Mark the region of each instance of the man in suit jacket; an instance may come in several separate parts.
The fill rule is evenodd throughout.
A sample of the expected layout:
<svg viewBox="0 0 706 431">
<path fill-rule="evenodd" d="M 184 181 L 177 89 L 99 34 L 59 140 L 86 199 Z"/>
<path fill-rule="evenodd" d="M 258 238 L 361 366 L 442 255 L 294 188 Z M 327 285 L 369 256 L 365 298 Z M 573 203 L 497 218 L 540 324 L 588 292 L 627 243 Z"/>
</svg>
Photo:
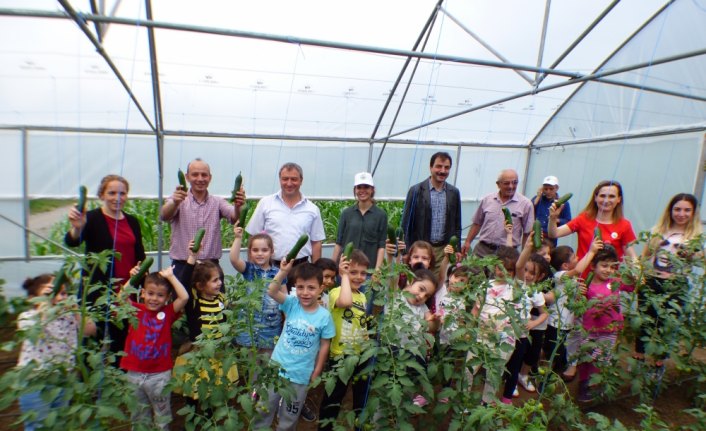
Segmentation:
<svg viewBox="0 0 706 431">
<path fill-rule="evenodd" d="M 420 240 L 428 241 L 434 247 L 435 264 L 433 270 L 438 277 L 439 264 L 443 258 L 443 248 L 448 244 L 451 237 L 456 236 L 460 241 L 461 235 L 461 209 L 460 194 L 459 189 L 446 182 L 452 165 L 452 158 L 447 152 L 437 152 L 430 157 L 430 177 L 411 187 L 408 192 L 402 219 L 402 226 L 405 236 L 405 242 L 409 248 L 413 242 Z"/>
</svg>

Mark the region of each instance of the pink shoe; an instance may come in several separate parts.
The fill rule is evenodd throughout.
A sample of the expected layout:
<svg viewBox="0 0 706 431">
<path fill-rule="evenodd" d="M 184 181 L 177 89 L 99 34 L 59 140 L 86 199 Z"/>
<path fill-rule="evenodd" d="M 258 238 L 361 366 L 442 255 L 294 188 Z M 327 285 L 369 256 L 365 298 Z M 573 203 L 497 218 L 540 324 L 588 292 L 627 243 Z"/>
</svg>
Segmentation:
<svg viewBox="0 0 706 431">
<path fill-rule="evenodd" d="M 413 404 L 419 407 L 423 407 L 427 405 L 429 403 L 428 402 L 425 397 L 424 397 L 421 395 L 416 395 L 413 399 Z"/>
<path fill-rule="evenodd" d="M 449 401 L 449 399 L 445 397 L 439 399 L 439 403 L 443 404 L 447 404 Z"/>
<path fill-rule="evenodd" d="M 512 405 L 512 400 L 509 398 L 503 397 L 502 396 L 501 401 L 503 404 Z"/>
</svg>

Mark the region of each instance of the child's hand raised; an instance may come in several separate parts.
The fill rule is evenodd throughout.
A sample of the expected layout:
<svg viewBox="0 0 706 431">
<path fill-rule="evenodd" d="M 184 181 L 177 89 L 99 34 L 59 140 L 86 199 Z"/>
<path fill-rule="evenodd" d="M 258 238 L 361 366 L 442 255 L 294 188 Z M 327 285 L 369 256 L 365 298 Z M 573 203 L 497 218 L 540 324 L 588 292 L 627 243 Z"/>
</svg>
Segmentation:
<svg viewBox="0 0 706 431">
<path fill-rule="evenodd" d="M 557 208 L 556 203 L 555 201 L 550 207 L 549 212 L 549 218 L 556 221 L 558 218 L 564 206 L 565 205 L 561 205 L 561 206 Z"/>
<path fill-rule="evenodd" d="M 512 235 L 513 229 L 513 224 L 509 223 L 506 221 L 505 220 L 504 227 L 505 233 L 508 235 Z"/>
<path fill-rule="evenodd" d="M 346 275 L 347 276 L 349 272 L 350 262 L 346 257 L 342 255 L 339 262 L 339 274 L 342 276 Z"/>
<path fill-rule="evenodd" d="M 444 254 L 447 255 L 455 254 L 455 251 L 453 247 L 449 244 L 445 246 L 443 250 Z"/>
<path fill-rule="evenodd" d="M 173 273 L 174 266 L 169 266 L 159 271 L 159 274 L 166 279 L 170 278 L 170 277 L 174 276 L 174 271 Z"/>
<path fill-rule="evenodd" d="M 285 256 L 285 258 L 281 261 L 280 266 L 280 270 L 283 272 L 287 273 L 292 269 L 293 265 L 293 263 L 295 259 L 290 260 L 292 261 L 287 261 Z"/>
<path fill-rule="evenodd" d="M 139 272 L 140 266 L 142 262 L 140 261 L 138 261 L 135 266 L 130 269 L 129 273 L 130 277 L 132 277 L 136 275 Z"/>
<path fill-rule="evenodd" d="M 236 221 L 233 232 L 234 232 L 234 237 L 237 238 L 242 238 L 244 229 L 243 228 L 238 226 L 239 222 L 240 221 Z"/>
<path fill-rule="evenodd" d="M 602 240 L 597 237 L 594 237 L 590 247 L 589 252 L 596 253 L 600 250 L 604 248 L 604 244 Z"/>
</svg>

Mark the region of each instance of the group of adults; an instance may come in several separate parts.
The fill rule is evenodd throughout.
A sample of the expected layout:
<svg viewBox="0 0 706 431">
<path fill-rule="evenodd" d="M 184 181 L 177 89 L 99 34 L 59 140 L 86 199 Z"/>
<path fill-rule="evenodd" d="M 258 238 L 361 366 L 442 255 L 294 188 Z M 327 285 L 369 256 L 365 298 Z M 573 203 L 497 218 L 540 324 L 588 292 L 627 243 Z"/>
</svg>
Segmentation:
<svg viewBox="0 0 706 431">
<path fill-rule="evenodd" d="M 605 243 L 613 245 L 619 256 L 636 256 L 631 243 L 637 238 L 630 223 L 623 215 L 623 187 L 616 181 L 601 181 L 595 188 L 585 209 L 573 220 L 568 202 L 558 209 L 554 203 L 558 197 L 559 181 L 555 176 L 546 176 L 536 196 L 530 199 L 517 192 L 519 181 L 517 172 L 506 168 L 497 176 L 497 190 L 483 197 L 471 220 L 470 229 L 460 252 L 465 255 L 470 252 L 480 257 L 492 254 L 507 241 L 503 209 L 509 210 L 512 220 L 512 245 L 520 248 L 532 231 L 534 219 L 540 220 L 547 237 L 552 239 L 578 233 L 578 258 L 587 253 L 596 228 L 600 229 Z M 188 164 L 185 176 L 189 186 L 187 191 L 179 185 L 161 208 L 160 218 L 171 224 L 171 241 L 169 254 L 177 270 L 186 263 L 188 244 L 200 227 L 206 230 L 197 259 L 218 262 L 222 253 L 220 219 L 235 225 L 245 198 L 244 190 L 237 191 L 234 204 L 209 193 L 208 187 L 212 179 L 209 164 L 196 158 Z M 145 258 L 139 223 L 135 217 L 123 211 L 129 189 L 129 183 L 119 175 L 107 175 L 101 182 L 98 192 L 102 207 L 83 213 L 74 208 L 68 213 L 71 226 L 64 239 L 69 246 L 76 246 L 85 241 L 87 253 L 115 249 L 122 258 L 112 260 L 105 271 L 95 270 L 91 281 L 109 285 L 111 279 L 128 279 L 130 269 Z M 295 163 L 285 163 L 279 170 L 280 191 L 260 199 L 245 230 L 251 235 L 265 231 L 272 237 L 274 245 L 274 264 L 278 265 L 302 234 L 308 234 L 309 240 L 297 255 L 295 263 L 317 260 L 322 254 L 322 241 L 326 238 L 319 208 L 300 191 L 304 178 L 302 167 Z M 406 199 L 401 224 L 405 242 L 426 241 L 433 246 L 437 262 L 441 262 L 444 248 L 453 236 L 460 239 L 462 228 L 460 189 L 448 182 L 453 160 L 447 152 L 437 152 L 430 157 L 430 176 L 409 188 Z M 366 254 L 374 269 L 383 263 L 388 221 L 387 214 L 374 203 L 375 185 L 371 173 L 362 172 L 354 175 L 353 190 L 355 204 L 341 212 L 333 257 L 336 261 L 344 245 L 351 243 Z M 664 258 L 663 253 L 677 253 L 680 245 L 701 234 L 696 197 L 689 194 L 678 194 L 668 205 L 656 232 L 662 239 L 645 247 L 645 253 L 662 257 L 655 261 L 655 279 L 671 279 L 669 260 Z M 93 303 L 100 293 L 93 291 L 87 299 Z M 652 283 L 659 289 L 661 283 Z M 121 340 L 114 339 L 117 347 Z"/>
</svg>

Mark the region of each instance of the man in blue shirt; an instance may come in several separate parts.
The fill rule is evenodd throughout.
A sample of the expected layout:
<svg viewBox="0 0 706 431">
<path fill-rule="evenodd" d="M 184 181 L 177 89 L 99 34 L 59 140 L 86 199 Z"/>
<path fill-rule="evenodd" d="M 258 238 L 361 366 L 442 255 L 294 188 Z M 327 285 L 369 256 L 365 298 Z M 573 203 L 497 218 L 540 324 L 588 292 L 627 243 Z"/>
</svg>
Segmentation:
<svg viewBox="0 0 706 431">
<path fill-rule="evenodd" d="M 435 267 L 431 269 L 438 275 L 439 265 L 444 256 L 443 249 L 449 243 L 449 239 L 453 236 L 461 239 L 461 208 L 460 193 L 458 189 L 447 182 L 452 164 L 451 156 L 445 152 L 437 152 L 430 157 L 430 176 L 409 189 L 405 203 L 404 212 L 401 221 L 407 247 L 417 240 L 423 240 L 429 242 L 434 247 L 435 261 Z"/>
<path fill-rule="evenodd" d="M 555 248 L 557 244 L 557 238 L 549 238 L 547 233 L 549 216 L 549 209 L 553 202 L 559 198 L 558 192 L 559 186 L 559 182 L 557 176 L 548 176 L 544 178 L 542 187 L 538 191 L 537 195 L 531 199 L 535 213 L 535 219 L 540 221 L 544 233 L 544 237 L 553 242 Z M 568 200 L 564 205 L 563 209 L 559 216 L 557 226 L 561 226 L 571 220 L 571 212 Z"/>
</svg>

